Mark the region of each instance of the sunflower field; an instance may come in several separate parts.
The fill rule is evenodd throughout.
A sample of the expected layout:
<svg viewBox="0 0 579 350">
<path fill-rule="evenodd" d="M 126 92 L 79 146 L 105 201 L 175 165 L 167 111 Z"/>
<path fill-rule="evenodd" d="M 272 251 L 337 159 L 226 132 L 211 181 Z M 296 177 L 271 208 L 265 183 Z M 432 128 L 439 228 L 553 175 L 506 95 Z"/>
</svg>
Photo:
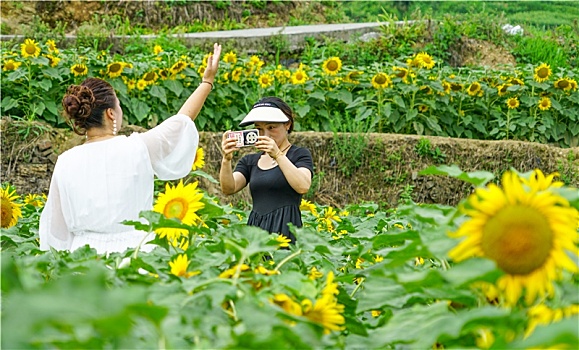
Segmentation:
<svg viewBox="0 0 579 350">
<path fill-rule="evenodd" d="M 579 145 L 579 94 L 577 90 L 577 72 L 571 68 L 559 67 L 553 69 L 546 63 L 520 65 L 513 68 L 497 69 L 453 68 L 425 52 L 400 57 L 387 62 L 377 62 L 361 67 L 344 61 L 338 56 L 307 58 L 293 65 L 285 66 L 265 61 L 257 55 L 250 56 L 225 51 L 215 89 L 209 97 L 197 122 L 202 131 L 218 131 L 234 129 L 256 100 L 265 95 L 275 95 L 287 101 L 296 111 L 296 131 L 336 131 L 339 120 L 345 116 L 355 125 L 363 125 L 366 132 L 428 135 L 489 140 L 513 140 L 533 141 L 571 147 Z M 122 55 L 86 48 L 59 49 L 53 40 L 43 43 L 27 38 L 23 43 L 10 46 L 5 43 L 2 52 L 2 76 L 3 94 L 0 106 L 1 115 L 28 120 L 43 120 L 55 126 L 66 126 L 61 114 L 62 86 L 80 82 L 89 76 L 107 79 L 116 90 L 128 123 L 148 127 L 154 126 L 174 113 L 197 86 L 205 68 L 208 53 L 187 51 L 183 48 L 164 48 L 159 45 L 131 50 Z"/>
<path fill-rule="evenodd" d="M 98 254 L 87 246 L 73 251 L 39 251 L 38 222 L 46 196 L 33 194 L 22 196 L 9 184 L 2 185 L 2 348 L 179 348 L 421 349 L 468 348 L 491 349 L 575 349 L 579 343 L 579 276 L 578 272 L 579 189 L 565 186 L 554 174 L 544 174 L 539 170 L 522 174 L 511 169 L 499 179 L 486 172 L 465 173 L 456 167 L 443 166 L 426 168 L 420 175 L 452 176 L 475 185 L 477 190 L 456 207 L 418 204 L 409 201 L 387 211 L 370 202 L 338 208 L 302 201 L 303 228 L 292 227 L 298 242 L 290 247 L 287 239 L 246 225 L 247 212 L 220 203 L 198 187 L 197 176 L 206 176 L 199 161 L 186 182 L 169 183 L 157 195 L 153 210 L 140 213 L 143 220 L 124 223 L 150 233 L 151 253 L 132 248 L 122 253 Z M 174 210 L 171 203 L 182 203 L 181 210 Z"/>
</svg>

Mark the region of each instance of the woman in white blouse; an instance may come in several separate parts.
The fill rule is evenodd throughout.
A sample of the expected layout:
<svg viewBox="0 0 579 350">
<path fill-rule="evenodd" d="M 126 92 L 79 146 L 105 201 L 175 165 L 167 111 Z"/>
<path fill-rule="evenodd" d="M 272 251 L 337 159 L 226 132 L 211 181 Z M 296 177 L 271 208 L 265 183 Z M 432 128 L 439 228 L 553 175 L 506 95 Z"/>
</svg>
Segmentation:
<svg viewBox="0 0 579 350">
<path fill-rule="evenodd" d="M 121 252 L 141 244 L 147 233 L 121 223 L 126 220 L 138 220 L 140 211 L 152 209 L 155 174 L 161 180 L 174 180 L 186 176 L 191 169 L 197 149 L 199 137 L 194 121 L 213 87 L 221 52 L 221 46 L 215 43 L 213 55 L 208 59 L 202 82 L 182 106 L 178 113 L 151 130 L 126 136 L 115 136 L 124 116 L 119 101 L 111 85 L 102 79 L 89 78 L 79 85 L 71 85 L 62 101 L 65 114 L 70 120 L 75 132 L 86 137 L 86 142 L 63 153 L 59 157 L 53 173 L 47 201 L 41 216 L 39 231 L 41 249 L 74 250 L 87 244 L 99 253 L 112 252 Z M 153 246 L 144 246 L 144 250 L 151 250 Z"/>
</svg>

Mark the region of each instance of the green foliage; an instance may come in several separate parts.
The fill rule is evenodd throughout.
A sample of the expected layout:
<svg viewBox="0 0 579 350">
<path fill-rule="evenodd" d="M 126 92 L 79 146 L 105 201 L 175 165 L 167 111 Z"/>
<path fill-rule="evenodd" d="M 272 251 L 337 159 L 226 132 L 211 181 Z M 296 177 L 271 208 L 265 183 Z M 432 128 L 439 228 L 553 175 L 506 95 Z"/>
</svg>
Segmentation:
<svg viewBox="0 0 579 350">
<path fill-rule="evenodd" d="M 210 95 L 197 121 L 201 130 L 222 131 L 236 126 L 253 102 L 266 95 L 276 95 L 286 100 L 296 112 L 296 131 L 336 131 L 336 120 L 342 120 L 340 128 L 357 127 L 359 132 L 385 132 L 485 139 L 514 139 L 570 146 L 579 144 L 579 113 L 575 72 L 564 68 L 553 69 L 546 81 L 539 83 L 534 78 L 535 65 L 522 65 L 512 69 L 456 69 L 440 64 L 437 57 L 429 56 L 434 67 L 428 68 L 419 62 L 423 54 L 399 57 L 389 62 L 376 62 L 364 68 L 341 60 L 341 69 L 330 74 L 323 69 L 324 63 L 337 53 L 329 49 L 322 57 L 311 55 L 311 62 L 289 68 L 235 54 L 236 62 L 222 64 L 215 90 Z M 199 83 L 205 52 L 187 50 L 163 36 L 158 41 L 167 45 L 156 55 L 151 44 L 134 42 L 126 47 L 127 54 L 121 55 L 86 47 L 78 49 L 63 49 L 57 54 L 49 52 L 46 43 L 37 43 L 42 53 L 38 58 L 20 58 L 18 45 L 5 46 L 3 61 L 13 61 L 12 70 L 2 69 L 4 92 L 1 103 L 2 114 L 30 120 L 37 118 L 61 127 L 64 121 L 59 112 L 64 86 L 82 81 L 85 76 L 101 77 L 109 81 L 116 90 L 128 123 L 151 127 L 174 114 Z M 110 65 L 116 62 L 124 65 L 120 77 L 109 72 Z M 388 76 L 389 81 L 377 87 L 372 81 L 379 75 Z M 71 69 L 80 63 L 86 66 L 86 73 L 77 74 Z M 507 103 L 512 98 L 521 102 L 517 107 L 509 108 Z M 539 106 L 539 100 L 549 99 L 550 106 Z M 560 81 L 568 82 L 566 89 L 554 84 Z M 300 81 L 295 77 L 300 72 Z"/>
<path fill-rule="evenodd" d="M 427 157 L 431 158 L 434 162 L 439 163 L 444 163 L 446 156 L 438 147 L 434 148 L 431 143 L 429 139 L 425 138 L 420 138 L 418 143 L 416 144 L 415 149 L 418 155 L 422 157 Z"/>
<path fill-rule="evenodd" d="M 38 221 L 43 205 L 22 204 L 23 216 L 15 226 L 2 230 L 2 348 L 231 348 L 394 348 L 402 344 L 423 349 L 434 347 L 459 348 L 481 347 L 477 340 L 484 329 L 493 336 L 487 345 L 496 348 L 540 348 L 577 344 L 578 338 L 575 315 L 561 310 L 577 304 L 577 277 L 565 273 L 555 282 L 554 297 L 541 300 L 539 305 L 561 312 L 549 325 L 542 324 L 525 336 L 536 320 L 532 315 L 533 305 L 526 305 L 521 301 L 509 307 L 490 299 L 476 286 L 481 283 L 495 283 L 503 274 L 490 259 L 477 258 L 458 263 L 448 261 L 448 251 L 457 245 L 457 240 L 448 236 L 465 220 L 457 208 L 438 205 L 419 205 L 412 202 L 412 187 L 407 187 L 401 197 L 404 204 L 385 211 L 374 203 L 350 205 L 341 210 L 326 206 L 302 207 L 303 228 L 292 228 L 298 237 L 296 246 L 281 250 L 275 236 L 245 224 L 246 212 L 215 203 L 205 192 L 203 202 L 212 206 L 198 211 L 205 225 L 189 226 L 151 211 L 141 212 L 142 220 L 124 223 L 150 232 L 161 227 L 184 228 L 189 246 L 175 245 L 156 236 L 150 243 L 158 246 L 150 253 L 131 248 L 122 253 L 98 254 L 87 246 L 73 251 L 39 251 L 38 246 Z M 344 307 L 334 314 L 343 316 L 343 330 L 325 331 L 321 319 L 297 313 L 273 301 L 281 295 L 291 298 L 299 309 L 330 297 Z M 467 173 L 454 166 L 440 166 L 424 170 L 423 175 L 446 175 L 467 181 L 478 187 L 486 184 L 493 176 L 487 172 Z M 177 275 L 170 266 L 181 254 L 187 258 L 186 271 L 198 273 L 191 276 Z M 576 189 L 565 187 L 553 190 L 564 191 L 574 207 L 579 208 L 579 196 Z M 327 280 L 330 273 L 334 275 L 335 289 L 329 288 Z"/>
<path fill-rule="evenodd" d="M 561 179 L 566 185 L 570 185 L 574 179 L 579 177 L 579 166 L 577 165 L 578 161 L 577 155 L 572 151 L 570 151 L 567 157 L 567 162 L 559 161 L 558 164 L 558 171 L 561 177 Z"/>
<path fill-rule="evenodd" d="M 333 148 L 332 153 L 338 169 L 348 178 L 355 173 L 357 169 L 361 166 L 364 159 L 364 153 L 367 148 L 368 140 L 365 130 L 372 130 L 371 119 L 362 120 L 352 118 L 347 110 L 343 115 L 336 113 L 330 122 L 333 133 Z"/>
</svg>

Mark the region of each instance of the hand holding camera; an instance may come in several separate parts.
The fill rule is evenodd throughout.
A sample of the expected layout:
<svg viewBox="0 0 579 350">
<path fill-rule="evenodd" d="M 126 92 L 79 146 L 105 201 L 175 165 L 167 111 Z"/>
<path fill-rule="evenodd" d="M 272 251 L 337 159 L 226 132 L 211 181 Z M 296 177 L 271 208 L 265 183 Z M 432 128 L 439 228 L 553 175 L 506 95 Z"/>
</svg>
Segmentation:
<svg viewBox="0 0 579 350">
<path fill-rule="evenodd" d="M 254 146 L 258 140 L 259 132 L 257 129 L 248 129 L 250 130 L 232 131 L 228 132 L 228 139 L 234 138 L 237 140 L 236 147 L 241 147 Z"/>
</svg>

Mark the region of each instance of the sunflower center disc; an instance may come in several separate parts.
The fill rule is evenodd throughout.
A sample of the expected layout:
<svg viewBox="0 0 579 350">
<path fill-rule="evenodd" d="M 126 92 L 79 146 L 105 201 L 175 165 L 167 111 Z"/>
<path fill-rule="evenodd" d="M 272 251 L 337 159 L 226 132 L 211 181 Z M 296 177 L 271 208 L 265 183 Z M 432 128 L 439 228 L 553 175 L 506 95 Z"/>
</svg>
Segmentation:
<svg viewBox="0 0 579 350">
<path fill-rule="evenodd" d="M 186 216 L 188 204 L 181 198 L 176 198 L 171 200 L 166 204 L 164 212 L 165 217 L 170 218 L 177 218 L 181 220 Z"/>
<path fill-rule="evenodd" d="M 550 253 L 553 243 L 553 235 L 547 218 L 536 209 L 519 205 L 505 208 L 489 219 L 483 229 L 482 244 L 482 249 L 486 256 L 494 260 L 501 269 L 507 273 L 525 275 L 530 273 L 543 265 Z"/>
<path fill-rule="evenodd" d="M 5 200 L 4 197 L 1 201 L 1 219 L 0 226 L 4 228 L 7 228 L 11 222 L 13 213 L 12 206 L 9 200 Z"/>
</svg>

